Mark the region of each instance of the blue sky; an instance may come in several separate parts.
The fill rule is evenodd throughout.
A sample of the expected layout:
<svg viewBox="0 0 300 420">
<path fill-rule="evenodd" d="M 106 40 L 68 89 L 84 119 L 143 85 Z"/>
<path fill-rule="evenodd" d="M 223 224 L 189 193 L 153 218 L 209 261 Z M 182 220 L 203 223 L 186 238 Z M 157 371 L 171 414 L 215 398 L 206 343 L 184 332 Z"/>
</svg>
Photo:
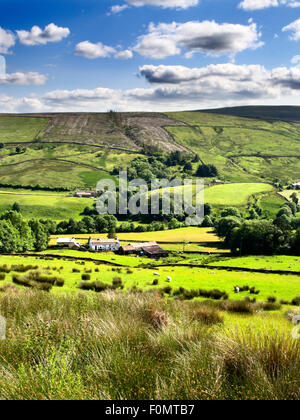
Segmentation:
<svg viewBox="0 0 300 420">
<path fill-rule="evenodd" d="M 124 111 L 146 110 L 153 111 L 196 109 L 251 104 L 299 104 L 300 79 L 300 3 L 296 0 L 44 0 L 0 0 L 0 53 L 6 62 L 6 73 L 0 58 L 0 112 L 95 111 L 105 111 L 109 109 Z"/>
</svg>

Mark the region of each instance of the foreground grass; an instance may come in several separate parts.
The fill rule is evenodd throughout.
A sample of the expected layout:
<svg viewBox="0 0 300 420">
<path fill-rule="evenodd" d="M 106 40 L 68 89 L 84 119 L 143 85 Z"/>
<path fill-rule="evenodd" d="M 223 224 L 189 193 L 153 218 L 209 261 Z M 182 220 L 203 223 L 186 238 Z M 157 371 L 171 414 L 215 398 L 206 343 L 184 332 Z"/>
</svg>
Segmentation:
<svg viewBox="0 0 300 420">
<path fill-rule="evenodd" d="M 41 292 L 22 292 L 14 290 L 0 295 L 0 312 L 8 320 L 7 340 L 0 342 L 0 396 L 1 400 L 100 399 L 197 399 L 201 400 L 220 399 L 300 399 L 300 342 L 291 337 L 292 324 L 281 314 L 230 315 L 211 307 L 208 303 L 171 301 L 167 302 L 158 295 L 151 293 L 125 295 L 111 291 L 97 296 L 71 295 L 59 297 Z"/>
</svg>

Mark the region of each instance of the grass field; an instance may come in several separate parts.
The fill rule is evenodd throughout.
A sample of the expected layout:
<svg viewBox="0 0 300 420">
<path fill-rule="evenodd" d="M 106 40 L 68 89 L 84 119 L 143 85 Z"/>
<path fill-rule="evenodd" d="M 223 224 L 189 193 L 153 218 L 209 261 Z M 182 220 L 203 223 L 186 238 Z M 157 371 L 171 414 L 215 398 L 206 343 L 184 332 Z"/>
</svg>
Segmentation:
<svg viewBox="0 0 300 420">
<path fill-rule="evenodd" d="M 5 167 L 6 166 L 0 166 L 0 175 L 2 182 L 9 185 L 36 186 L 47 188 L 64 188 L 71 191 L 75 189 L 86 188 L 91 188 L 95 189 L 96 184 L 100 179 L 107 178 L 111 178 L 109 174 L 100 169 L 95 169 L 87 167 L 83 164 L 68 162 L 56 159 L 54 160 L 32 160 L 14 165 Z"/>
<path fill-rule="evenodd" d="M 132 233 L 118 233 L 118 238 L 122 241 L 134 241 L 139 242 L 152 241 L 171 243 L 181 243 L 185 242 L 198 243 L 209 243 L 220 242 L 219 238 L 214 232 L 213 228 L 186 227 L 178 229 L 154 232 Z M 75 238 L 80 239 L 82 238 L 86 239 L 90 237 L 95 238 L 103 238 L 107 237 L 107 234 L 94 234 L 90 235 L 84 234 L 77 234 Z M 53 239 L 57 238 L 57 236 L 52 236 Z"/>
<path fill-rule="evenodd" d="M 58 221 L 61 220 L 66 220 L 70 218 L 79 219 L 81 218 L 80 214 L 82 213 L 85 207 L 92 207 L 93 200 L 89 199 L 70 197 L 66 197 L 66 193 L 53 194 L 49 193 L 34 192 L 30 194 L 28 192 L 8 192 L 1 190 L 0 193 L 0 213 L 12 209 L 13 204 L 17 202 L 20 206 L 22 214 L 26 219 L 37 218 L 50 219 Z"/>
<path fill-rule="evenodd" d="M 230 299 L 241 299 L 242 297 L 251 296 L 248 292 L 241 293 L 237 296 L 234 292 L 234 287 L 248 285 L 260 290 L 260 294 L 256 296 L 258 300 L 265 300 L 270 296 L 274 296 L 278 299 L 284 299 L 290 301 L 299 294 L 300 288 L 300 278 L 292 275 L 283 275 L 237 272 L 231 272 L 220 270 L 211 271 L 211 269 L 186 267 L 157 267 L 156 270 L 136 267 L 136 257 L 114 257 L 117 264 L 123 261 L 125 266 L 117 272 L 115 268 L 100 263 L 86 262 L 82 266 L 74 261 L 65 261 L 62 259 L 55 259 L 41 260 L 35 257 L 10 256 L 0 256 L 0 264 L 15 265 L 21 264 L 28 265 L 37 265 L 41 271 L 59 276 L 65 280 L 65 284 L 63 288 L 57 287 L 53 287 L 53 293 L 62 294 L 66 292 L 73 292 L 78 291 L 78 287 L 81 281 L 81 277 L 85 270 L 92 270 L 91 276 L 91 280 L 97 280 L 106 283 L 110 285 L 114 277 L 121 277 L 126 290 L 135 287 L 145 290 L 153 290 L 171 285 L 165 281 L 168 275 L 172 277 L 171 286 L 173 290 L 183 287 L 188 290 L 201 288 L 208 290 L 217 289 L 227 292 Z M 154 270 L 160 272 L 159 284 L 155 286 L 151 285 L 156 277 L 153 274 Z M 3 285 L 11 283 L 11 279 L 13 272 L 6 274 L 5 280 L 0 282 Z M 107 260 L 113 261 L 113 257 L 109 254 Z M 74 268 L 79 269 L 80 273 L 73 273 Z M 144 259 L 144 263 L 149 263 L 150 260 Z M 129 272 L 126 265 L 131 267 Z"/>
<path fill-rule="evenodd" d="M 230 257 L 227 261 L 227 259 L 223 261 L 219 261 L 215 264 L 224 267 L 245 267 L 255 269 L 275 270 L 290 271 L 300 271 L 300 257 L 290 256 L 252 256 L 250 257 L 234 258 Z"/>
<path fill-rule="evenodd" d="M 43 144 L 39 143 L 36 145 L 29 145 L 24 153 L 18 154 L 14 152 L 15 147 L 5 148 L 0 151 L 0 174 L 3 183 L 14 185 L 39 185 L 42 187 L 59 187 L 71 190 L 78 188 L 90 188 L 95 189 L 97 182 L 103 178 L 112 178 L 109 172 L 116 167 L 125 166 L 139 154 L 128 154 L 124 152 L 118 152 L 108 149 L 76 144 Z"/>
<path fill-rule="evenodd" d="M 300 190 L 286 190 L 279 193 L 285 198 L 289 200 L 291 200 L 291 194 L 292 196 L 295 192 L 300 202 Z"/>
<path fill-rule="evenodd" d="M 204 202 L 212 205 L 219 206 L 233 206 L 244 207 L 247 205 L 250 198 L 253 195 L 261 193 L 267 193 L 271 192 L 275 189 L 272 185 L 264 183 L 233 183 L 229 184 L 218 185 L 214 186 L 205 188 L 204 193 Z M 192 192 L 194 195 L 196 192 L 196 186 L 188 186 L 184 187 L 174 187 L 170 188 L 171 194 L 183 194 L 183 189 L 187 192 L 193 191 Z M 162 188 L 160 194 L 163 195 L 164 191 L 168 192 L 168 189 Z"/>
<path fill-rule="evenodd" d="M 264 192 L 271 192 L 274 188 L 268 184 L 242 183 L 219 185 L 209 188 L 205 190 L 205 202 L 209 203 L 213 205 L 226 206 L 230 205 L 233 206 L 245 206 L 252 195 Z"/>
<path fill-rule="evenodd" d="M 11 142 L 15 143 L 19 143 L 32 141 L 36 138 L 38 134 L 49 121 L 45 118 L 19 117 L 8 117 L 0 116 L 0 142 L 5 143 Z"/>
<path fill-rule="evenodd" d="M 281 206 L 286 202 L 284 198 L 280 196 L 277 192 L 272 194 L 272 192 L 264 195 L 258 199 L 258 203 L 259 205 L 267 215 L 268 217 L 275 218 Z"/>
<path fill-rule="evenodd" d="M 283 312 L 270 313 L 236 314 L 218 310 L 199 302 L 167 301 L 158 295 L 130 293 L 126 295 L 110 291 L 97 296 L 78 295 L 60 296 L 38 292 L 20 292 L 13 290 L 6 294 L 0 294 L 0 305 L 2 313 L 7 320 L 7 339 L 0 342 L 1 361 L 0 376 L 0 400 L 199 400 L 299 400 L 300 345 L 292 336 L 293 324 Z"/>
</svg>

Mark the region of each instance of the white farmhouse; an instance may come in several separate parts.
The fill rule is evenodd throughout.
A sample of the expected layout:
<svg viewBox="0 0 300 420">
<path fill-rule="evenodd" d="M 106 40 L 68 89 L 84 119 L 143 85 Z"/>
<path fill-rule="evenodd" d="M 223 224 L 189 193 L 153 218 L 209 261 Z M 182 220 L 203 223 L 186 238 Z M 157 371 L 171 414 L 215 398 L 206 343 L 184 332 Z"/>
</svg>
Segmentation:
<svg viewBox="0 0 300 420">
<path fill-rule="evenodd" d="M 89 246 L 91 250 L 100 252 L 111 251 L 118 251 L 120 247 L 120 243 L 118 238 L 114 239 L 92 239 L 92 237 L 89 241 Z"/>
</svg>

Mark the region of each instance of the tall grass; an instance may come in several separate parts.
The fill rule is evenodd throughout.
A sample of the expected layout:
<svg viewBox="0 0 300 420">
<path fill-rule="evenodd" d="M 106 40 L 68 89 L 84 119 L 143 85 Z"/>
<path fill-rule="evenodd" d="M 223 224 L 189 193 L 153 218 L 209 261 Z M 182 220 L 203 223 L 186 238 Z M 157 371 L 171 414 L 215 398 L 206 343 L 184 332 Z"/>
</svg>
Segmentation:
<svg viewBox="0 0 300 420">
<path fill-rule="evenodd" d="M 0 399 L 178 399 L 300 399 L 300 343 L 294 340 L 289 333 L 245 331 L 239 330 L 229 332 L 223 325 L 223 317 L 212 304 L 197 302 L 167 301 L 157 293 L 122 293 L 111 289 L 98 295 L 75 294 L 58 297 L 52 294 L 30 289 L 23 291 L 13 288 L 0 295 L 0 313 L 8 319 L 7 339 L 0 342 Z"/>
</svg>

